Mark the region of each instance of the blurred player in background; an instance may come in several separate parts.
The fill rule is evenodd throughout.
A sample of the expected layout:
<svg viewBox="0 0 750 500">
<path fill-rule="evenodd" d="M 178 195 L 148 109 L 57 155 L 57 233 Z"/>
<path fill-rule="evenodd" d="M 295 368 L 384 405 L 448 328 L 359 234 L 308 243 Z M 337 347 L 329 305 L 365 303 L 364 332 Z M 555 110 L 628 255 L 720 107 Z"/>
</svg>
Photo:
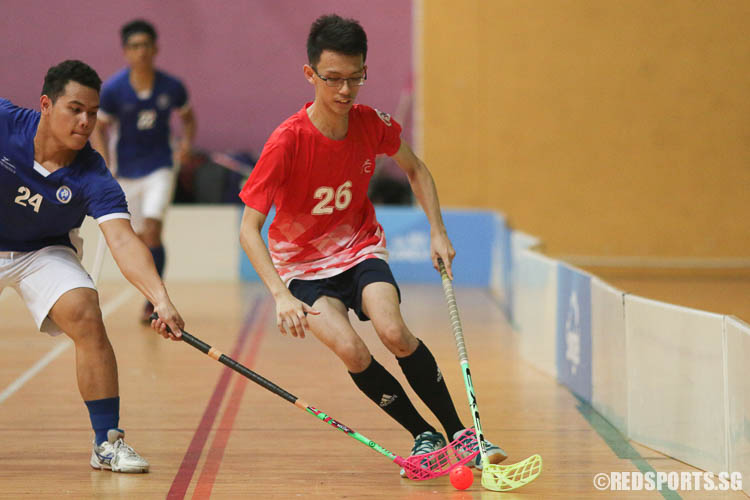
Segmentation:
<svg viewBox="0 0 750 500">
<path fill-rule="evenodd" d="M 377 154 L 388 154 L 403 169 L 431 225 L 431 257 L 437 269 L 437 259 L 442 257 L 452 278 L 450 265 L 455 253 L 444 227 L 433 177 L 400 136 L 401 126 L 387 114 L 354 102 L 367 77 L 367 36 L 357 21 L 332 15 L 319 18 L 312 25 L 307 41 L 308 64 L 304 66 L 304 76 L 315 89 L 315 99 L 279 126 L 265 144 L 262 155 L 239 196 L 246 204 L 241 227 L 241 243 L 255 269 L 276 300 L 277 323 L 282 333 L 288 329 L 294 337 L 303 337 L 308 329 L 342 360 L 359 389 L 414 436 L 413 455 L 431 452 L 446 446 L 446 439 L 418 414 L 399 382 L 375 360 L 348 320 L 348 309 L 353 309 L 361 320 L 371 320 L 380 340 L 395 355 L 410 385 L 436 416 L 452 440 L 464 430 L 435 359 L 425 344 L 410 333 L 400 313 L 400 291 L 387 263 L 386 239 L 367 194 Z M 269 249 L 264 244 L 260 232 L 272 204 L 277 211 L 269 232 Z M 488 442 L 490 462 L 497 463 L 506 458 L 504 451 Z M 479 454 L 475 466 L 482 466 Z"/>
<path fill-rule="evenodd" d="M 178 79 L 157 69 L 153 64 L 158 51 L 156 30 L 150 23 L 139 19 L 125 24 L 121 30 L 121 38 L 127 66 L 105 82 L 102 88 L 98 124 L 91 142 L 104 157 L 126 194 L 134 228 L 151 252 L 160 276 L 164 273 L 166 256 L 161 237 L 165 212 L 171 200 L 174 184 L 173 152 L 170 143 L 170 119 L 172 111 L 176 110 L 182 121 L 182 137 L 177 154 L 177 161 L 183 163 L 188 159 L 196 132 L 196 121 L 188 99 L 186 88 Z M 117 124 L 115 156 L 111 158 L 108 153 L 109 130 Z M 141 321 L 147 325 L 154 306 L 147 302 L 141 316 Z"/>
<path fill-rule="evenodd" d="M 7 286 L 14 288 L 21 296 L 40 330 L 55 335 L 65 332 L 75 344 L 78 387 L 88 409 L 95 436 L 90 463 L 92 467 L 120 472 L 148 472 L 149 463 L 123 442 L 124 432 L 118 427 L 120 402 L 116 359 L 104 327 L 95 284 L 80 263 L 82 245 L 77 231 L 87 214 L 96 219 L 114 258 L 126 278 L 154 304 L 163 321 L 153 325 L 165 337 L 165 323 L 178 333 L 183 326 L 183 321 L 171 302 L 148 250 L 131 227 L 124 193 L 108 170 L 102 158 L 87 142 L 96 124 L 101 81 L 95 71 L 81 61 L 66 61 L 49 69 L 44 81 L 39 112 L 14 106 L 9 100 L 0 99 L 0 292 Z"/>
</svg>

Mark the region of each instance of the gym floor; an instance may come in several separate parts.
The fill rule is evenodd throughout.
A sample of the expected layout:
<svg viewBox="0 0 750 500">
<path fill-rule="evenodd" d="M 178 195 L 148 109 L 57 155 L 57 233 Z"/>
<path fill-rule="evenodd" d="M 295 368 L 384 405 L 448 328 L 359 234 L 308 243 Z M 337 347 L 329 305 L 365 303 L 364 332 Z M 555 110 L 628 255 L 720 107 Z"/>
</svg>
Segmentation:
<svg viewBox="0 0 750 500">
<path fill-rule="evenodd" d="M 632 442 L 630 449 L 618 433 L 590 413 L 569 391 L 521 360 L 516 336 L 486 289 L 460 288 L 456 290 L 485 435 L 508 451 L 510 464 L 537 452 L 544 458 L 544 473 L 534 482 L 516 491 L 502 494 L 482 489 L 477 471 L 473 486 L 459 493 L 446 477 L 420 483 L 399 478 L 398 467 L 385 457 L 323 423 L 183 343 L 167 341 L 135 321 L 143 300 L 125 283 L 104 283 L 99 291 L 109 335 L 117 354 L 122 402 L 121 421 L 128 443 L 152 463 L 149 475 L 128 475 L 95 471 L 88 466 L 92 437 L 87 412 L 75 386 L 74 350 L 63 336 L 52 339 L 35 331 L 30 315 L 12 289 L 0 295 L 0 438 L 0 498 L 340 498 L 471 499 L 625 497 L 629 499 L 661 497 L 658 492 L 598 492 L 592 484 L 596 473 L 637 470 L 644 466 L 658 472 L 697 470 Z M 297 339 L 280 335 L 275 327 L 273 302 L 260 284 L 176 284 L 169 291 L 187 321 L 186 329 L 293 394 L 397 454 L 407 456 L 413 439 L 355 389 L 342 364 L 316 338 Z M 437 285 L 403 285 L 403 312 L 410 329 L 428 345 L 438 361 L 464 423 L 470 426 L 471 419 L 441 286 Z M 380 343 L 370 325 L 353 321 L 376 358 L 400 380 L 417 407 L 433 425 L 438 422 L 411 392 L 395 360 Z M 682 498 L 746 498 L 742 492 L 680 491 Z M 42 367 L 21 386 L 17 381 L 35 365 Z"/>
</svg>

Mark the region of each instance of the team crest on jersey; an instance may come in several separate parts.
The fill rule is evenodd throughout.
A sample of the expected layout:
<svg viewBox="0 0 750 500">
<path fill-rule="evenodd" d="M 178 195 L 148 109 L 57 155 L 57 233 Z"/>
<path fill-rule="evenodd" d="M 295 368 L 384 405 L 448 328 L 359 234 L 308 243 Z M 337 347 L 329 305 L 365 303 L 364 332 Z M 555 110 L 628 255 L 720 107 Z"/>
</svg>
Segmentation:
<svg viewBox="0 0 750 500">
<path fill-rule="evenodd" d="M 57 200 L 64 204 L 68 203 L 72 197 L 72 192 L 69 187 L 63 185 L 58 188 L 56 195 Z"/>
<path fill-rule="evenodd" d="M 170 104 L 170 100 L 169 95 L 165 94 L 160 94 L 157 98 L 156 103 L 159 108 L 163 110 L 168 108 Z"/>
<path fill-rule="evenodd" d="M 388 114 L 375 109 L 375 110 L 379 117 L 386 125 L 390 127 L 392 124 L 391 120 L 391 116 Z"/>
</svg>

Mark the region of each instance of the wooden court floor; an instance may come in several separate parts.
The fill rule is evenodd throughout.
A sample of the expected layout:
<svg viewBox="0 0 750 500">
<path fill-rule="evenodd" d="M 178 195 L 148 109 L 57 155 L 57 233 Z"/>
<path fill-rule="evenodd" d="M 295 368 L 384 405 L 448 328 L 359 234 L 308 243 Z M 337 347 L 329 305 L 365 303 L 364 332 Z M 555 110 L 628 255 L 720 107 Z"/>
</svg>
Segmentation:
<svg viewBox="0 0 750 500">
<path fill-rule="evenodd" d="M 196 498 L 352 498 L 447 499 L 578 498 L 661 498 L 659 492 L 597 492 L 592 483 L 595 474 L 638 470 L 644 464 L 658 472 L 693 471 L 691 467 L 636 444 L 618 455 L 592 424 L 592 417 L 567 390 L 519 359 L 517 339 L 486 290 L 459 288 L 457 293 L 484 430 L 488 438 L 507 449 L 512 463 L 538 452 L 544 457 L 544 472 L 534 483 L 514 492 L 502 494 L 481 489 L 478 477 L 466 492 L 455 491 L 446 478 L 419 483 L 399 478 L 397 466 L 379 454 L 243 378 L 182 343 L 166 341 L 134 320 L 142 301 L 126 284 L 106 283 L 99 289 L 106 322 L 118 359 L 122 403 L 121 422 L 130 444 L 152 463 L 149 475 L 128 475 L 94 471 L 88 465 L 91 435 L 87 413 L 75 387 L 74 352 L 62 338 L 52 339 L 36 332 L 29 314 L 12 289 L 0 295 L 0 391 L 4 391 L 48 355 L 48 363 L 0 402 L 0 498 Z M 398 454 L 408 455 L 411 437 L 358 392 L 340 362 L 313 337 L 302 340 L 281 336 L 273 325 L 273 304 L 259 285 L 218 284 L 172 284 L 170 293 L 187 321 L 187 330 L 231 355 L 290 392 Z M 403 286 L 404 314 L 411 329 L 433 350 L 465 424 L 471 422 L 441 286 Z M 381 346 L 369 324 L 356 324 L 377 359 L 408 387 L 394 358 Z M 745 498 L 741 492 L 684 492 L 668 498 Z M 434 425 L 437 421 L 415 397 L 415 404 Z"/>
</svg>

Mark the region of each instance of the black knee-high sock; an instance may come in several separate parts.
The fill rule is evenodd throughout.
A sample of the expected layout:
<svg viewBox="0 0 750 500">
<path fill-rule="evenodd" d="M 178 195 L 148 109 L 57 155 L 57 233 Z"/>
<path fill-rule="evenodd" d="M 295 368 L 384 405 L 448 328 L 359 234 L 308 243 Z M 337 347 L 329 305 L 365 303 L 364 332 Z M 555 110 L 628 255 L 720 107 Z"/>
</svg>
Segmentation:
<svg viewBox="0 0 750 500">
<path fill-rule="evenodd" d="M 458 416 L 442 375 L 433 356 L 424 343 L 420 339 L 418 348 L 411 355 L 401 358 L 397 358 L 402 370 L 413 389 L 439 420 L 448 434 L 448 441 L 452 439 L 454 433 L 465 428 Z"/>
<path fill-rule="evenodd" d="M 373 358 L 369 366 L 363 371 L 359 373 L 349 373 L 358 388 L 390 416 L 405 428 L 415 437 L 419 434 L 426 431 L 436 432 L 434 428 L 427 423 L 416 410 L 399 383 L 386 369 Z"/>
</svg>

